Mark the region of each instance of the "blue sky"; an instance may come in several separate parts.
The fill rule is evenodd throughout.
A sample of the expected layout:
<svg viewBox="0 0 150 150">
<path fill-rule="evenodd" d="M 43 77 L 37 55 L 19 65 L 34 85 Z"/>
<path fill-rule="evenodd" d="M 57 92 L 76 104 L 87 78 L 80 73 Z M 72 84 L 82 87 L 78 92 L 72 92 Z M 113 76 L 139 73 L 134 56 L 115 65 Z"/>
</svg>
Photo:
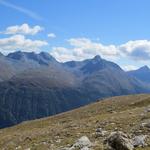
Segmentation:
<svg viewBox="0 0 150 150">
<path fill-rule="evenodd" d="M 143 65 L 150 65 L 149 61 L 150 55 L 150 8 L 149 10 L 150 0 L 43 0 L 4 0 L 0 0 L 0 16 L 1 20 L 0 31 L 1 31 L 0 38 L 0 51 L 4 53 L 11 52 L 15 50 L 38 51 L 42 50 L 47 51 L 56 57 L 58 60 L 63 61 L 74 59 L 79 60 L 92 57 L 97 54 L 98 54 L 105 58 L 116 62 L 126 69 L 130 69 L 139 67 Z M 8 27 L 15 27 L 13 33 L 7 32 Z M 40 29 L 33 27 L 38 26 Z M 22 45 L 18 44 L 18 40 Z M 12 45 L 12 40 L 15 44 Z"/>
</svg>

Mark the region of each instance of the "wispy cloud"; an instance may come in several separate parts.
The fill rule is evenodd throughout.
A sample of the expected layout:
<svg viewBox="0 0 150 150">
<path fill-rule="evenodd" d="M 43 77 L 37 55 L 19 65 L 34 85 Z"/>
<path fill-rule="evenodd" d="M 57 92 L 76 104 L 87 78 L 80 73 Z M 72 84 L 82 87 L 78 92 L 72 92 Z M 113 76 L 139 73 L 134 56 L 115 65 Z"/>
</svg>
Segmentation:
<svg viewBox="0 0 150 150">
<path fill-rule="evenodd" d="M 56 38 L 56 35 L 53 33 L 49 33 L 47 36 L 50 38 Z"/>
<path fill-rule="evenodd" d="M 18 11 L 27 15 L 32 18 L 36 20 L 42 20 L 42 17 L 37 14 L 34 12 L 30 10 L 25 8 L 11 3 L 4 0 L 0 0 L 0 4 L 7 7 Z"/>
</svg>

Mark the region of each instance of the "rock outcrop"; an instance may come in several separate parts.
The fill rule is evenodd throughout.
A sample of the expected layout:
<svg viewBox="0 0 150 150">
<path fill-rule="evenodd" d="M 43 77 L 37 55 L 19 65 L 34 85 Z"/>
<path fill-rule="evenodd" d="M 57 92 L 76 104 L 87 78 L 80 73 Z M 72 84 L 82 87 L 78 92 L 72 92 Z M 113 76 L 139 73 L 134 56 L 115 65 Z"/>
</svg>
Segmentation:
<svg viewBox="0 0 150 150">
<path fill-rule="evenodd" d="M 113 150 L 133 150 L 134 148 L 133 143 L 132 145 L 132 140 L 128 137 L 129 136 L 122 132 L 112 132 L 108 138 L 107 139 L 108 149 Z"/>
</svg>

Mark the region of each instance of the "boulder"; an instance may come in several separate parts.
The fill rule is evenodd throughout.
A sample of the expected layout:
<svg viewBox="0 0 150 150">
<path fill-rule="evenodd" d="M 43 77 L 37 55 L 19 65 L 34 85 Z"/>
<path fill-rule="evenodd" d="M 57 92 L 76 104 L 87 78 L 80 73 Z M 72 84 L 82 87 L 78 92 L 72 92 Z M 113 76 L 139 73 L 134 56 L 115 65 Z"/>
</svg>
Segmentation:
<svg viewBox="0 0 150 150">
<path fill-rule="evenodd" d="M 62 148 L 58 150 L 77 150 L 75 149 L 84 150 L 90 150 L 90 148 L 92 145 L 92 144 L 88 138 L 87 136 L 82 136 L 82 137 L 78 139 L 75 143 L 74 145 L 73 143 L 73 146 L 69 148 L 65 147 L 67 148 Z"/>
<path fill-rule="evenodd" d="M 132 145 L 132 140 L 124 133 L 119 131 L 117 132 L 112 132 L 109 137 L 108 137 L 106 141 L 108 145 L 111 150 L 133 150 L 134 148 L 133 143 Z"/>
<path fill-rule="evenodd" d="M 82 136 L 81 138 L 77 140 L 75 144 L 74 143 L 73 147 L 83 148 L 86 147 L 91 147 L 92 145 L 92 144 L 88 138 L 87 136 Z"/>
</svg>

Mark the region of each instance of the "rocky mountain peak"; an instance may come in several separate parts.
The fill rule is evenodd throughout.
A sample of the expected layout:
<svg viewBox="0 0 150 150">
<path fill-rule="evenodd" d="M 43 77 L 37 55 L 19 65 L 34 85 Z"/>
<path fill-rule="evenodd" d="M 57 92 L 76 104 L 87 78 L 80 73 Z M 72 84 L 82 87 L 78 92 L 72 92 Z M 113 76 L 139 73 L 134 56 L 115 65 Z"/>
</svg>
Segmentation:
<svg viewBox="0 0 150 150">
<path fill-rule="evenodd" d="M 20 60 L 25 57 L 24 53 L 20 51 L 15 51 L 17 52 L 9 53 L 6 57 L 17 60 Z"/>
<path fill-rule="evenodd" d="M 93 59 L 93 60 L 98 61 L 100 61 L 102 59 L 100 55 L 96 55 Z"/>
<path fill-rule="evenodd" d="M 56 61 L 56 59 L 47 52 L 41 52 L 40 51 L 39 56 L 43 57 L 43 59 L 51 61 Z"/>
<path fill-rule="evenodd" d="M 146 65 L 142 67 L 138 70 L 145 71 L 150 71 L 150 68 Z"/>
</svg>

